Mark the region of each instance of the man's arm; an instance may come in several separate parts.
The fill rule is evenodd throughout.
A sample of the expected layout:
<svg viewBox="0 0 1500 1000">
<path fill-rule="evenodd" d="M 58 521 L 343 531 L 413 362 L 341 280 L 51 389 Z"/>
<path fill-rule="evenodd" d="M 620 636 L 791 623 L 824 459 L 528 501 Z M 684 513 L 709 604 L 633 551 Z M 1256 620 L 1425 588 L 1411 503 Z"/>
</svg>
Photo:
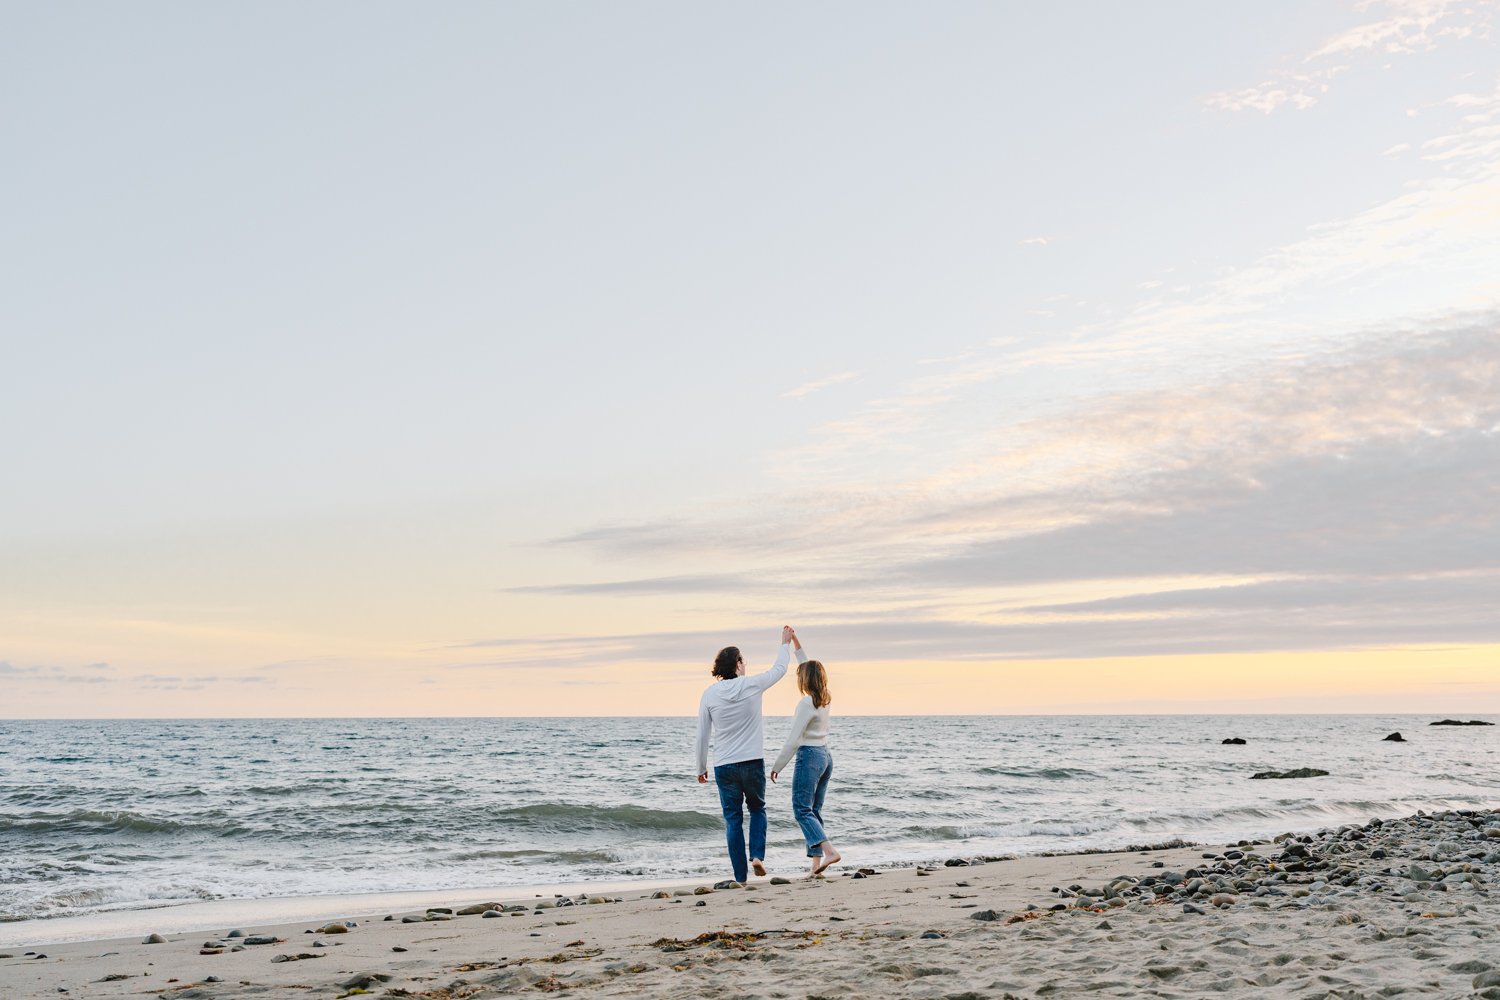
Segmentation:
<svg viewBox="0 0 1500 1000">
<path fill-rule="evenodd" d="M 764 692 L 784 677 L 788 668 L 791 650 L 791 643 L 783 643 L 779 649 L 777 658 L 772 667 L 761 673 L 745 677 L 745 686 L 753 692 Z"/>
<path fill-rule="evenodd" d="M 697 774 L 700 783 L 706 782 L 706 777 L 708 770 L 708 755 L 711 724 L 711 715 L 705 698 L 700 703 L 696 744 Z"/>
</svg>

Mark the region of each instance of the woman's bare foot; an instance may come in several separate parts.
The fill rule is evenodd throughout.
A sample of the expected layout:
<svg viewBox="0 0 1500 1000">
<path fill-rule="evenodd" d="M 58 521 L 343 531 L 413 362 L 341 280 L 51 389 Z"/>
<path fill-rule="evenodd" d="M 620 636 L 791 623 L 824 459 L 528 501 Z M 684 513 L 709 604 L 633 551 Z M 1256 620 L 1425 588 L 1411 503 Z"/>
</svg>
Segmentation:
<svg viewBox="0 0 1500 1000">
<path fill-rule="evenodd" d="M 813 875 L 819 875 L 827 869 L 840 862 L 842 858 L 840 854 L 830 846 L 825 848 L 820 863 L 816 860 L 812 872 Z"/>
<path fill-rule="evenodd" d="M 768 872 L 762 860 L 753 858 L 750 862 L 751 869 L 756 876 L 765 877 Z"/>
</svg>

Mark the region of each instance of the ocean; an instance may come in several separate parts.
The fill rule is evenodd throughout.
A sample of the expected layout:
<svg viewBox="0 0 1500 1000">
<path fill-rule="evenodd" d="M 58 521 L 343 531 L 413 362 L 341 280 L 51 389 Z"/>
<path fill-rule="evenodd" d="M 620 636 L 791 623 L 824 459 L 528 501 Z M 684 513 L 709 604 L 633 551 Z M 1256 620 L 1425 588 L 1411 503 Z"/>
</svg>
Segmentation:
<svg viewBox="0 0 1500 1000">
<path fill-rule="evenodd" d="M 522 888 L 566 882 L 729 878 L 715 789 L 694 781 L 693 720 L 684 718 L 0 721 L 0 921 L 29 921 L 200 901 L 482 887 Z M 833 717 L 834 776 L 824 820 L 849 863 L 880 864 L 1136 846 L 1174 840 L 1220 843 L 1415 812 L 1500 805 L 1500 728 L 1432 726 L 1433 716 Z M 803 847 L 790 810 L 790 772 L 768 790 L 771 868 L 791 874 L 804 868 Z M 1254 772 L 1302 767 L 1327 769 L 1327 778 L 1251 781 Z M 768 747 L 773 755 L 789 720 L 767 718 Z M 1384 742 L 1396 730 L 1409 742 Z"/>
</svg>

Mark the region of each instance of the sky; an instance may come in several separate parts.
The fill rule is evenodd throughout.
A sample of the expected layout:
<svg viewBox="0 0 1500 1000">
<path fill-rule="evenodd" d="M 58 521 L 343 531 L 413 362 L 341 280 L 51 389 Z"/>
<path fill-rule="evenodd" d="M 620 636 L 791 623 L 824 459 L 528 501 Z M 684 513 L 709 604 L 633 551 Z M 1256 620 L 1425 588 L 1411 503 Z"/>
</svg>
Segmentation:
<svg viewBox="0 0 1500 1000">
<path fill-rule="evenodd" d="M 0 718 L 691 715 L 719 647 L 740 645 L 752 671 L 770 664 L 784 623 L 828 666 L 837 710 L 845 713 L 1500 712 L 1500 4 L 1441 0 L 1098 3 L 405 3 L 361 2 L 6 4 L 0 75 Z M 789 682 L 767 696 L 767 713 L 788 713 L 798 694 Z"/>
</svg>

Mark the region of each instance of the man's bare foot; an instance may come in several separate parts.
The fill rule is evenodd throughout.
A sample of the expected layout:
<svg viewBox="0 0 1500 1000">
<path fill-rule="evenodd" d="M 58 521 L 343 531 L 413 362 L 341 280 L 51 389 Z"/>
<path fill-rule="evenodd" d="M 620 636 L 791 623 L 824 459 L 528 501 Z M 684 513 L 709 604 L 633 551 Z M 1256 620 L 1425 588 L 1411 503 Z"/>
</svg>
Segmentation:
<svg viewBox="0 0 1500 1000">
<path fill-rule="evenodd" d="M 841 855 L 835 851 L 825 851 L 820 864 L 816 862 L 811 872 L 814 876 L 818 875 L 842 860 Z"/>
<path fill-rule="evenodd" d="M 761 877 L 765 877 L 767 873 L 766 867 L 761 859 L 751 859 L 750 865 L 755 875 Z"/>
</svg>

